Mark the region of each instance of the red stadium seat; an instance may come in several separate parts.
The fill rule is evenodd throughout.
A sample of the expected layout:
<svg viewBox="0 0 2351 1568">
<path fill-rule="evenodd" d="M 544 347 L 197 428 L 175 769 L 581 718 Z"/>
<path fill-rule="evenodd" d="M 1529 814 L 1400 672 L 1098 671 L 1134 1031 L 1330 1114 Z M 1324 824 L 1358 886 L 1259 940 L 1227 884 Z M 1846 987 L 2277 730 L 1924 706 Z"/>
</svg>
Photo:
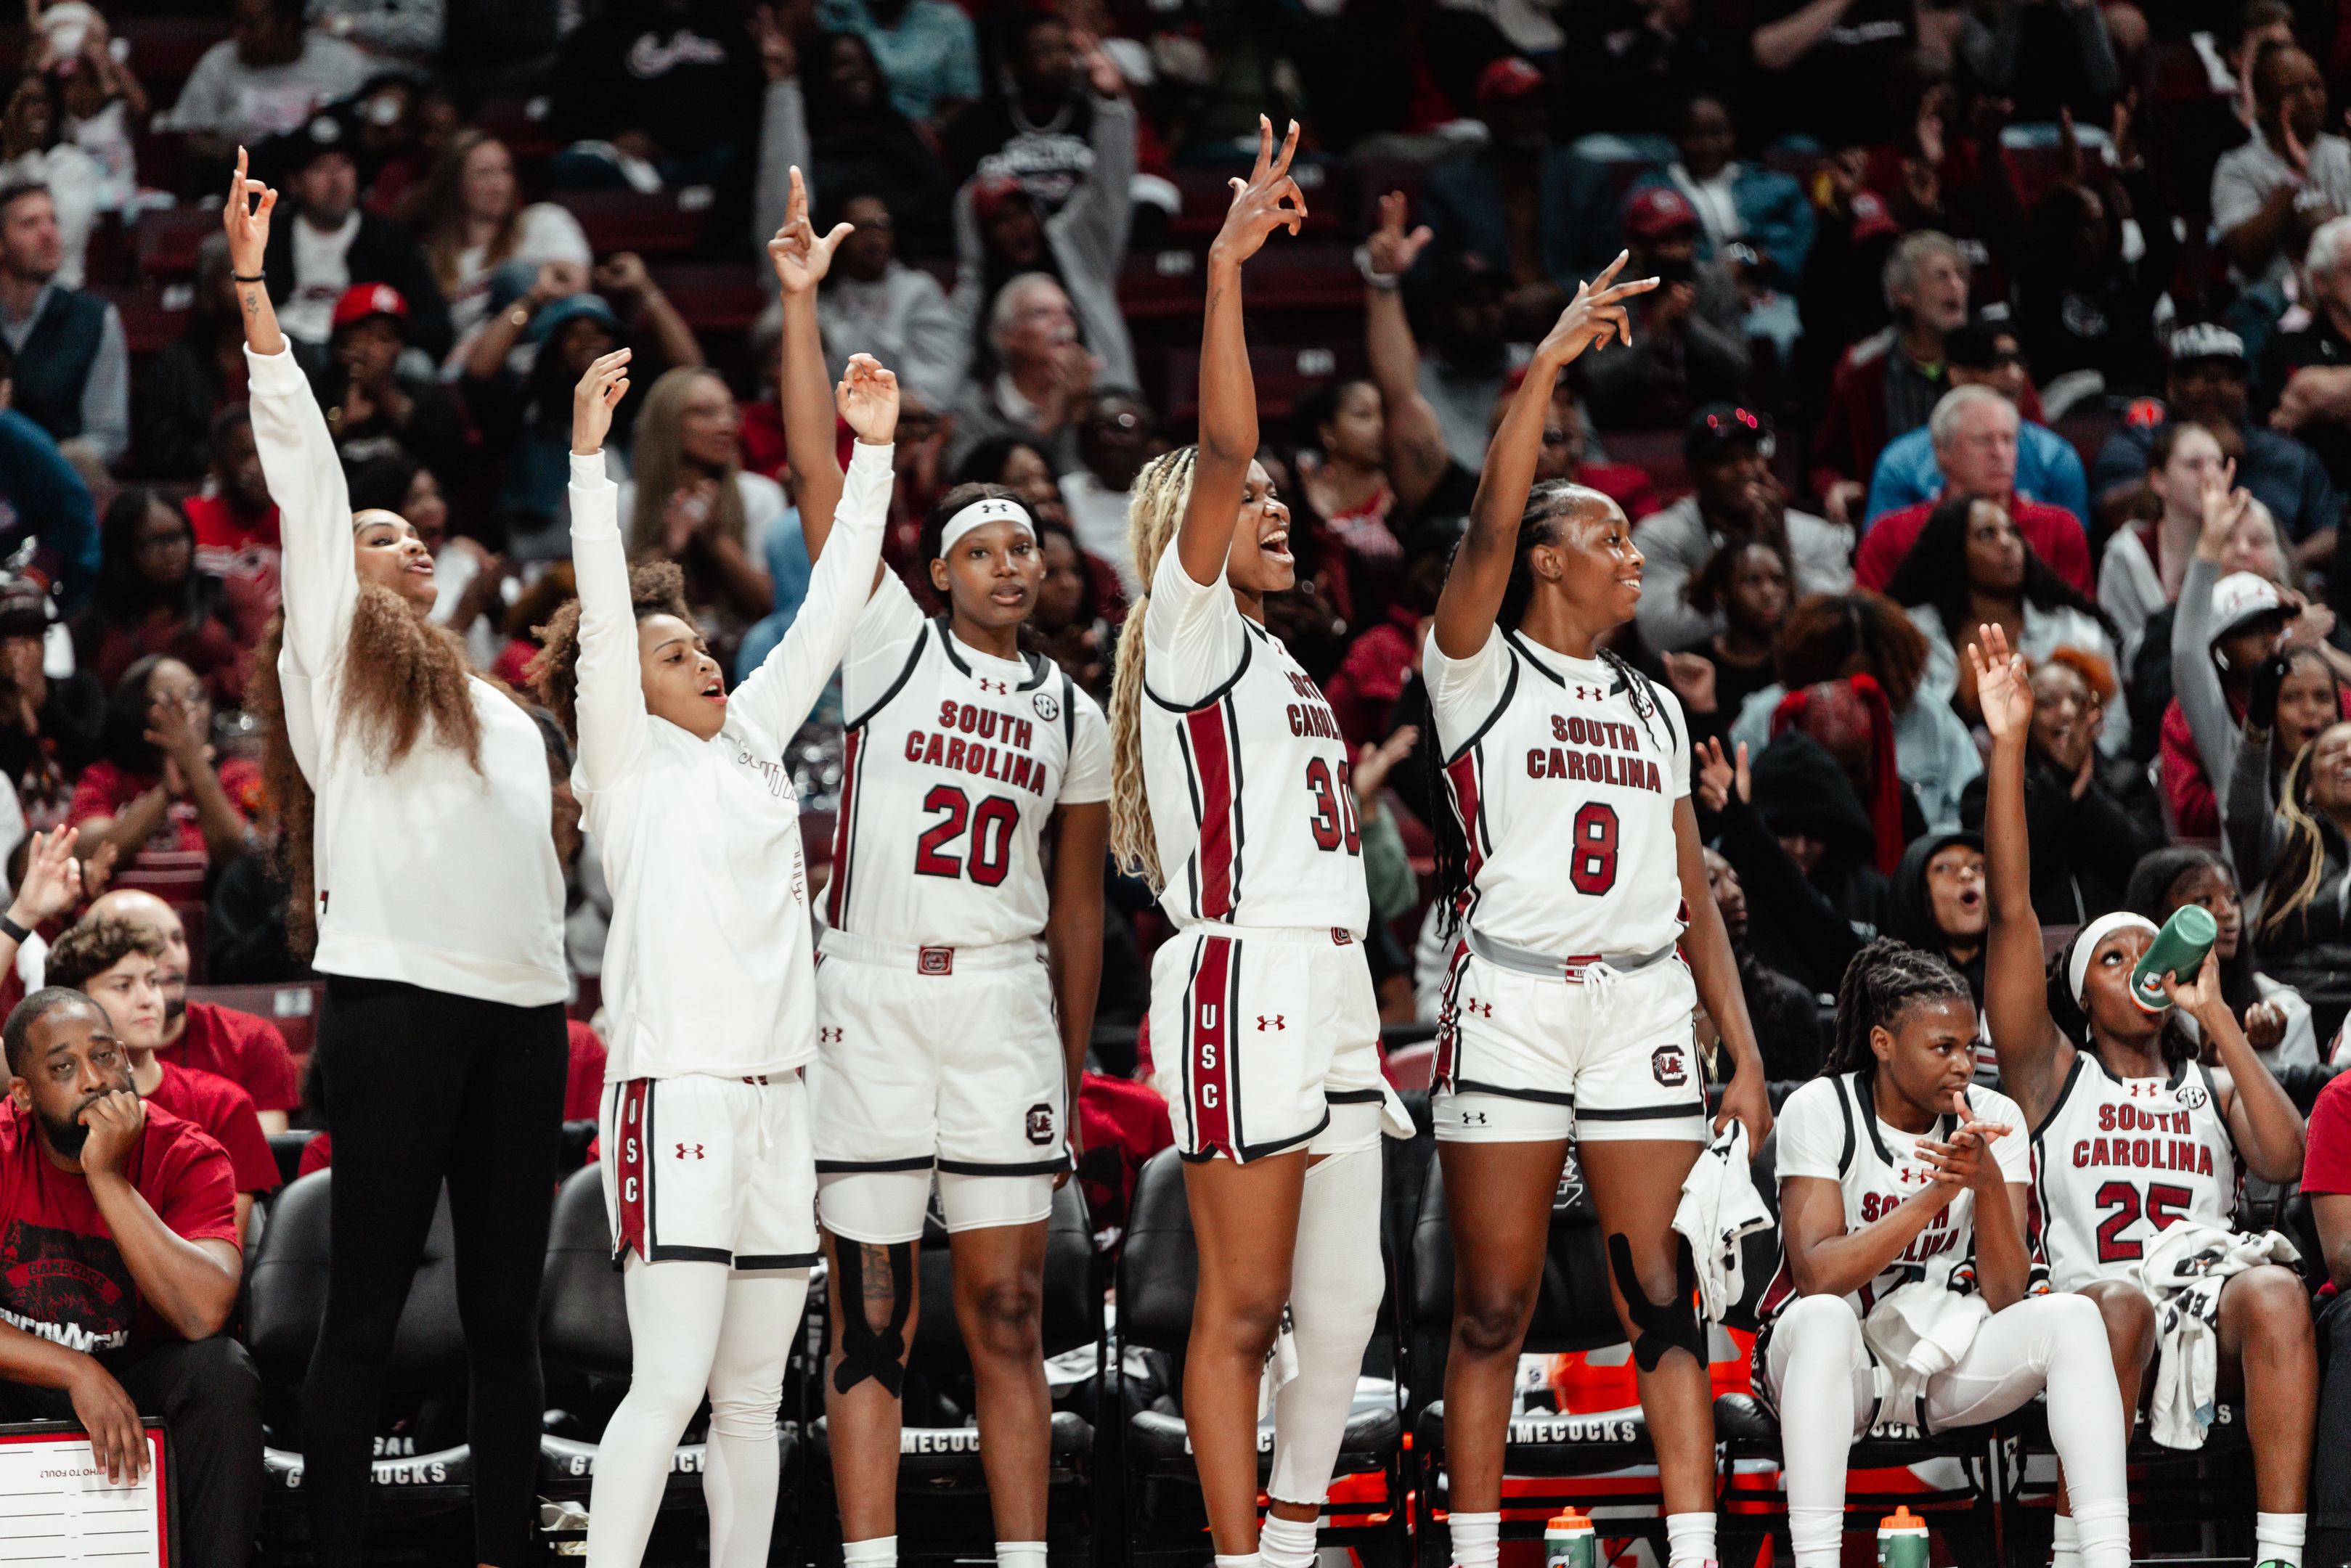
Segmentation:
<svg viewBox="0 0 2351 1568">
<path fill-rule="evenodd" d="M 1269 423 L 1288 418 L 1299 398 L 1311 389 L 1336 377 L 1365 375 L 1366 357 L 1360 340 L 1341 341 L 1327 347 L 1294 348 L 1251 347 L 1250 363 L 1260 421 Z M 1197 418 L 1199 355 L 1196 346 L 1169 352 L 1165 405 L 1169 418 L 1186 423 Z"/>
<path fill-rule="evenodd" d="M 306 1061 L 315 1043 L 318 1017 L 323 1004 L 325 987 L 323 980 L 271 985 L 191 986 L 188 998 L 252 1014 L 269 1019 L 277 1026 L 298 1066 Z"/>
<path fill-rule="evenodd" d="M 222 216 L 219 207 L 183 206 L 141 213 L 130 235 L 139 274 L 151 280 L 190 277 L 194 270 L 197 252 L 205 237 L 222 232 Z"/>
<path fill-rule="evenodd" d="M 643 193 L 632 191 L 561 192 L 550 198 L 571 212 L 580 224 L 594 252 L 600 256 L 617 252 L 632 252 L 649 257 L 688 254 L 699 246 L 710 201 L 705 188 L 691 187 L 682 191 Z"/>
<path fill-rule="evenodd" d="M 1285 235 L 1271 239 L 1243 272 L 1243 299 L 1252 311 L 1327 310 L 1343 312 L 1358 322 L 1349 335 L 1360 336 L 1359 318 L 1364 306 L 1364 283 L 1353 259 L 1353 246 L 1343 241 L 1290 240 Z"/>
<path fill-rule="evenodd" d="M 1205 267 L 1201 257 L 1189 248 L 1170 247 L 1153 251 L 1131 252 L 1127 256 L 1119 278 L 1118 292 L 1123 314 L 1131 320 L 1189 318 L 1196 321 L 1205 308 Z"/>
<path fill-rule="evenodd" d="M 1228 181 L 1236 176 L 1247 177 L 1246 165 L 1220 164 L 1208 167 L 1189 166 L 1175 170 L 1170 176 L 1182 196 L 1182 210 L 1168 221 L 1169 235 L 1206 240 L 1219 231 L 1233 195 Z M 1292 164 L 1292 175 L 1305 199 L 1308 215 L 1301 231 L 1304 236 L 1335 236 L 1343 231 L 1348 214 L 1343 209 L 1352 193 L 1335 175 L 1340 166 L 1303 162 Z"/>
<path fill-rule="evenodd" d="M 759 271 L 741 264 L 673 264 L 652 268 L 656 282 L 690 327 L 700 332 L 741 332 L 747 329 L 766 307 L 768 299 L 759 282 Z"/>
</svg>

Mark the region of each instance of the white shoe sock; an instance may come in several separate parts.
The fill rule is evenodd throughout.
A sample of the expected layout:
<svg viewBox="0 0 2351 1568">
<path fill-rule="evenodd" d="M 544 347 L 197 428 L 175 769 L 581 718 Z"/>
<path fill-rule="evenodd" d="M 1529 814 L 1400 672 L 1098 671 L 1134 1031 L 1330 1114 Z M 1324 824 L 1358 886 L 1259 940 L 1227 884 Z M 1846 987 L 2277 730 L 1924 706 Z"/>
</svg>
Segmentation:
<svg viewBox="0 0 2351 1568">
<path fill-rule="evenodd" d="M 2256 1512 L 2256 1549 L 2254 1554 L 2255 1565 L 2282 1561 L 2292 1568 L 2302 1568 L 2307 1516 L 2300 1513 L 2276 1513 Z"/>
<path fill-rule="evenodd" d="M 1458 1568 L 1495 1568 L 1499 1556 L 1499 1511 L 1471 1513 L 1455 1511 L 1448 1515 L 1451 1561 Z"/>
<path fill-rule="evenodd" d="M 2072 1503 L 2083 1568 L 2127 1568 L 2131 1561 L 2127 1502 L 2122 1500 L 2095 1504 L 2076 1498 Z"/>
<path fill-rule="evenodd" d="M 1292 1521 L 1268 1513 L 1259 1524 L 1259 1555 L 1264 1568 L 1312 1568 L 1316 1554 L 1319 1521 Z"/>
<path fill-rule="evenodd" d="M 1669 1546 L 1668 1568 L 1699 1568 L 1716 1558 L 1715 1513 L 1708 1511 L 1669 1514 L 1666 1518 Z"/>
<path fill-rule="evenodd" d="M 1213 1560 L 1215 1568 L 1261 1568 L 1261 1552 L 1253 1552 L 1240 1554 L 1216 1554 Z"/>
<path fill-rule="evenodd" d="M 1029 1542 L 997 1542 L 995 1547 L 998 1568 L 1047 1568 L 1047 1546 L 1043 1541 Z"/>
<path fill-rule="evenodd" d="M 2071 1515 L 2059 1515 L 2054 1518 L 2051 1568 L 2082 1568 L 2078 1535 Z"/>
<path fill-rule="evenodd" d="M 894 1535 L 843 1543 L 844 1568 L 896 1568 L 896 1539 Z"/>
</svg>

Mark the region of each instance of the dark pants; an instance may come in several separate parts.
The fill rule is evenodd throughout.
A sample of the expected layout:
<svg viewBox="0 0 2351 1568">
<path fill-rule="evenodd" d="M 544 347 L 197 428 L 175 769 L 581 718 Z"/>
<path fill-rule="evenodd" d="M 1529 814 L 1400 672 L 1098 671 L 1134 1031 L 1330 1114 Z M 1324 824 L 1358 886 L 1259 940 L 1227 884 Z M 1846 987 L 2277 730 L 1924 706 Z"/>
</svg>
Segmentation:
<svg viewBox="0 0 2351 1568">
<path fill-rule="evenodd" d="M 543 1396 L 535 1321 L 559 1158 L 569 1051 L 561 1006 L 521 1009 L 392 982 L 330 977 L 319 1039 L 333 1151 L 332 1252 L 326 1312 L 303 1391 L 306 1486 L 317 1561 L 332 1568 L 360 1563 L 379 1399 L 396 1331 L 444 1178 L 450 1192 L 458 1304 L 468 1354 L 477 1563 L 519 1568 L 529 1559 Z"/>
<path fill-rule="evenodd" d="M 258 1373 L 242 1343 L 219 1335 L 204 1341 L 171 1341 L 111 1371 L 142 1416 L 162 1417 L 167 1435 L 166 1467 L 175 1477 L 179 1532 L 172 1561 L 188 1568 L 243 1568 L 252 1558 L 264 1489 L 262 1401 Z M 66 1391 L 0 1383 L 0 1420 L 77 1420 L 70 1396 Z"/>
<path fill-rule="evenodd" d="M 2316 1322 L 2321 1364 L 2321 1385 L 2307 1520 L 2308 1534 L 2304 1562 L 2316 1568 L 2336 1568 L 2351 1561 L 2351 1296 L 2337 1294 Z"/>
</svg>

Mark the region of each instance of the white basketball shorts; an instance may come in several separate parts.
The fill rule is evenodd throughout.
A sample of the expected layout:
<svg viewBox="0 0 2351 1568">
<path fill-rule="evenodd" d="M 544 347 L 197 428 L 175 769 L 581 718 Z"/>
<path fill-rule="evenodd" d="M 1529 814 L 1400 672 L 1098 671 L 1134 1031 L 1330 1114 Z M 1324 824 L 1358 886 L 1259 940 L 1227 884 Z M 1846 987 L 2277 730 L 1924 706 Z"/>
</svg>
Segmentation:
<svg viewBox="0 0 2351 1568">
<path fill-rule="evenodd" d="M 742 1270 L 806 1268 L 818 1261 L 808 1092 L 798 1071 L 744 1079 L 696 1074 L 608 1083 L 599 1115 L 603 1185 L 616 1260 L 632 1247 L 651 1264 L 675 1260 L 714 1262 Z"/>
</svg>

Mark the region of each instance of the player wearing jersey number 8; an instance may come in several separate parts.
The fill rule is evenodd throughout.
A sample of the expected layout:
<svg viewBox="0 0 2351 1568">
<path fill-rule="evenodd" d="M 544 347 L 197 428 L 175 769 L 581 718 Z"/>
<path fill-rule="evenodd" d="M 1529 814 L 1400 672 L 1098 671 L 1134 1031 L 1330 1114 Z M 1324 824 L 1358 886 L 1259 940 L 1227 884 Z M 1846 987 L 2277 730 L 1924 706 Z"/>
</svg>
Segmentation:
<svg viewBox="0 0 2351 1568">
<path fill-rule="evenodd" d="M 2133 1276 L 2152 1239 L 2176 1221 L 2233 1228 L 2237 1166 L 2273 1183 L 2296 1180 L 2303 1166 L 2304 1120 L 2253 1051 L 2220 993 L 2215 955 L 2194 979 L 2165 978 L 2169 1009 L 2150 1014 L 2131 998 L 2130 975 L 2157 933 L 2142 916 L 2113 914 L 2085 926 L 2043 967 L 2041 927 L 2032 904 L 2022 777 L 2034 698 L 2024 668 L 1999 627 L 1982 626 L 1969 650 L 1991 746 L 1984 825 L 1990 903 L 1985 1004 L 2003 1084 L 2035 1130 L 2044 1243 L 2055 1288 L 2090 1295 L 2102 1309 L 2125 1411 L 2134 1411 L 2157 1350 L 2154 1305 Z M 2266 1264 L 2230 1277 L 2220 1294 L 2218 1392 L 2246 1403 L 2257 1499 L 2255 1562 L 2299 1564 L 2317 1390 L 2316 1352 L 2307 1295 L 2292 1270 Z M 2214 1052 L 2209 1070 L 2170 1009 L 2193 1015 Z M 2162 1178 L 2148 1183 L 2146 1166 L 2159 1160 Z"/>
<path fill-rule="evenodd" d="M 1276 152 L 1270 123 L 1261 119 L 1259 153 L 1210 248 L 1201 356 L 1199 444 L 1154 461 L 1134 485 L 1128 535 L 1138 570 L 1150 586 L 1120 642 L 1111 719 L 1115 746 L 1113 852 L 1152 882 L 1177 932 L 1154 956 L 1150 1027 L 1159 1085 L 1170 1101 L 1200 1262 L 1182 1399 L 1219 1567 L 1305 1568 L 1381 1293 L 1378 1143 L 1389 1092 L 1379 1071 L 1377 1009 L 1360 940 L 1370 917 L 1347 748 L 1322 692 L 1264 623 L 1268 598 L 1294 585 L 1289 513 L 1255 456 L 1259 432 L 1241 314 L 1241 267 L 1278 228 L 1298 229 L 1306 204 L 1289 172 L 1297 126 Z M 1269 1520 L 1258 1530 L 1257 1398 L 1287 1304 L 1298 1373 L 1276 1393 Z"/>
<path fill-rule="evenodd" d="M 953 1260 L 955 1312 L 973 1363 L 978 1427 L 1000 1568 L 1043 1568 L 1051 1415 L 1041 1347 L 1046 1218 L 1080 1149 L 1075 1112 L 1100 974 L 1110 746 L 1100 707 L 1050 661 L 1020 646 L 1045 571 L 1036 521 L 1016 493 L 1001 486 L 961 486 L 941 498 L 921 529 L 920 561 L 948 612 L 927 622 L 893 573 L 876 570 L 843 661 L 844 773 L 817 980 L 818 1062 L 812 1072 L 820 1211 L 834 1281 L 825 1404 L 847 1561 L 855 1568 L 887 1568 L 895 1552 L 900 1370 L 914 1333 L 914 1270 L 935 1171 Z M 801 482 L 810 555 L 831 561 L 823 500 L 842 484 L 832 460 L 833 412 L 813 300 L 846 225 L 816 235 L 797 170 L 785 224 L 769 247 L 784 296 L 784 423 Z M 859 354 L 848 361 L 852 384 L 873 367 Z"/>
<path fill-rule="evenodd" d="M 1628 332 L 1624 304 L 1656 281 L 1614 282 L 1624 256 L 1579 291 L 1541 346 L 1498 432 L 1424 652 L 1442 787 L 1454 810 L 1440 814 L 1440 898 L 1458 935 L 1441 1024 L 1435 1111 L 1456 1260 L 1456 1310 L 1445 1392 L 1454 1558 L 1467 1568 L 1491 1568 L 1515 1364 L 1541 1281 L 1554 1187 L 1573 1134 L 1613 1260 L 1612 1298 L 1633 1347 L 1641 1399 L 1657 1452 L 1672 1568 L 1713 1559 L 1713 1427 L 1703 1337 L 1689 1307 L 1693 1281 L 1671 1224 L 1681 1185 L 1708 1135 L 1689 1009 L 1701 997 L 1736 1067 L 1715 1126 L 1740 1119 L 1757 1145 L 1771 1123 L 1760 1061 L 1730 948 L 1710 893 L 1689 796 L 1689 739 L 1678 705 L 1601 644 L 1638 606 L 1643 560 L 1617 505 L 1582 486 L 1532 483 L 1546 405 L 1566 364 Z"/>
</svg>

